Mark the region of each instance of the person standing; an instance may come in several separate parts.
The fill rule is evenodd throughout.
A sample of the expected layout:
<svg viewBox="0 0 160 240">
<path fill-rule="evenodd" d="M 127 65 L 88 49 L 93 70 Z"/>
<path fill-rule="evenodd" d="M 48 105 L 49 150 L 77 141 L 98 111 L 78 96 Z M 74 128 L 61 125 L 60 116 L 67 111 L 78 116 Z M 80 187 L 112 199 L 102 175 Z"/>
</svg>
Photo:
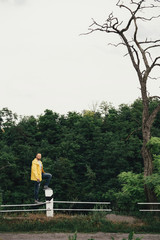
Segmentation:
<svg viewBox="0 0 160 240">
<path fill-rule="evenodd" d="M 34 196 L 35 202 L 36 204 L 40 203 L 38 197 L 41 182 L 43 179 L 47 179 L 46 180 L 44 187 L 44 190 L 48 189 L 52 189 L 48 187 L 51 179 L 52 177 L 53 176 L 49 173 L 45 173 L 43 167 L 42 161 L 41 160 L 42 156 L 41 153 L 37 153 L 36 158 L 32 161 L 31 172 L 31 180 L 34 181 Z"/>
</svg>

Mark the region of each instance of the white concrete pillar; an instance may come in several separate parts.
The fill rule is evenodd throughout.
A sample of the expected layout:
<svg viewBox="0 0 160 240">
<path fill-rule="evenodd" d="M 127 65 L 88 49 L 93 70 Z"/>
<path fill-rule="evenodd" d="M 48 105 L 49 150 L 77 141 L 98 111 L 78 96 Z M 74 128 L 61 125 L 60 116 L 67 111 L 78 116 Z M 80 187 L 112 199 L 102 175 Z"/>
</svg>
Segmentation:
<svg viewBox="0 0 160 240">
<path fill-rule="evenodd" d="M 54 214 L 53 209 L 53 190 L 51 189 L 46 189 L 45 191 L 46 205 L 46 216 L 49 217 L 53 217 Z"/>
</svg>

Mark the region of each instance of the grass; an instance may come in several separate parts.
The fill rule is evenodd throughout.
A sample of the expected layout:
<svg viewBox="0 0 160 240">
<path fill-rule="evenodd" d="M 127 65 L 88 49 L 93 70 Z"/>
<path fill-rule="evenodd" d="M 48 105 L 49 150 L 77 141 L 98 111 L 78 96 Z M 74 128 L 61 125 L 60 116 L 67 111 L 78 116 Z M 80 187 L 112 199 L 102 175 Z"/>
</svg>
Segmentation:
<svg viewBox="0 0 160 240">
<path fill-rule="evenodd" d="M 143 219 L 144 224 L 143 225 L 123 223 L 114 223 L 107 220 L 104 214 L 97 214 L 99 213 L 94 214 L 94 213 L 87 215 L 71 215 L 57 214 L 52 218 L 48 218 L 43 214 L 33 214 L 29 213 L 24 215 L 20 214 L 7 215 L 3 215 L 0 220 L 1 224 L 0 225 L 0 232 L 63 232 L 67 232 L 71 233 L 78 232 L 88 233 L 103 232 L 118 233 L 116 232 L 126 233 L 130 232 L 143 233 L 160 233 L 160 218 L 158 217 L 147 218 Z"/>
</svg>

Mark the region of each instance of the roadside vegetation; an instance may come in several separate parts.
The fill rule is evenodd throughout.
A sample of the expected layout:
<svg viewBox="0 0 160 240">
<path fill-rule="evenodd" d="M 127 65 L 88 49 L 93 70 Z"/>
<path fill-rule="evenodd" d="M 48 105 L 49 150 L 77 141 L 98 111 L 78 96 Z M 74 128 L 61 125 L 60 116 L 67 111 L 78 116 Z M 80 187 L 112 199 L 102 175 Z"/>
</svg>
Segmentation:
<svg viewBox="0 0 160 240">
<path fill-rule="evenodd" d="M 97 214 L 79 215 L 75 215 L 57 214 L 52 218 L 48 218 L 43 214 L 28 214 L 24 215 L 20 214 L 21 215 L 13 214 L 11 218 L 11 214 L 1 217 L 0 232 L 64 232 L 73 233 L 77 232 L 90 233 L 103 232 L 118 233 L 127 233 L 131 232 L 140 233 L 160 233 L 160 219 L 158 216 L 150 215 L 143 216 L 143 218 L 136 218 L 134 223 L 125 222 L 115 222 L 107 220 L 106 216 L 101 214 L 99 216 L 98 212 Z"/>
<path fill-rule="evenodd" d="M 104 102 L 95 111 L 83 111 L 82 113 L 70 112 L 65 116 L 57 114 L 51 110 L 47 110 L 40 116 L 19 117 L 11 111 L 5 108 L 0 111 L 0 122 L 2 131 L 0 131 L 0 145 L 1 149 L 0 154 L 0 202 L 3 204 L 25 204 L 34 202 L 33 195 L 33 186 L 30 180 L 31 163 L 37 152 L 42 152 L 44 170 L 51 173 L 53 177 L 50 185 L 53 189 L 54 193 L 54 200 L 61 201 L 85 201 L 89 202 L 100 201 L 104 201 L 111 202 L 111 208 L 114 213 L 129 215 L 140 217 L 144 216 L 144 220 L 145 224 L 141 226 L 131 226 L 126 223 L 113 223 L 103 218 L 98 218 L 88 215 L 76 215 L 60 218 L 56 217 L 50 220 L 46 219 L 39 219 L 35 221 L 34 219 L 18 219 L 14 220 L 5 218 L 1 215 L 0 231 L 48 231 L 59 232 L 57 231 L 82 232 L 96 231 L 113 232 L 159 232 L 159 219 L 156 214 L 139 212 L 139 207 L 138 202 L 146 202 L 144 190 L 144 183 L 154 190 L 158 202 L 160 199 L 160 183 L 159 179 L 160 171 L 160 114 L 159 112 L 152 128 L 152 137 L 147 146 L 153 156 L 154 170 L 152 175 L 144 179 L 143 174 L 143 161 L 141 156 L 142 138 L 141 125 L 142 103 L 138 98 L 132 105 L 120 105 L 118 109 Z M 91 205 L 62 204 L 56 203 L 54 208 L 90 208 Z M 41 185 L 40 196 L 40 200 L 45 202 L 44 193 Z M 158 102 L 152 101 L 153 108 Z M 156 210 L 160 205 L 156 205 Z"/>
<path fill-rule="evenodd" d="M 142 103 L 140 98 L 130 105 L 120 105 L 118 109 L 104 102 L 95 111 L 84 111 L 83 113 L 69 112 L 66 116 L 56 113 L 51 110 L 47 110 L 40 116 L 19 117 L 11 111 L 3 108 L 0 112 L 0 123 L 3 131 L 0 131 L 0 168 L 1 172 L 0 177 L 0 197 L 2 204 L 10 204 L 33 203 L 33 185 L 30 179 L 31 163 L 37 152 L 41 152 L 44 170 L 51 173 L 53 177 L 50 186 L 53 188 L 55 200 L 79 201 L 108 201 L 112 203 L 112 209 L 116 210 L 137 211 L 137 202 L 142 202 L 146 201 L 144 190 L 143 167 L 143 161 L 141 156 L 142 138 L 141 125 Z M 158 202 L 160 198 L 159 183 L 160 166 L 159 168 L 160 140 L 160 114 L 159 112 L 152 128 L 152 135 L 153 141 L 149 147 L 153 152 L 155 160 L 154 176 L 146 178 L 147 184 L 151 186 L 156 193 Z M 40 200 L 44 201 L 44 193 L 40 189 Z M 152 103 L 153 107 L 158 103 L 154 100 Z M 55 207 L 61 207 L 58 203 Z"/>
<path fill-rule="evenodd" d="M 130 232 L 127 239 L 122 238 L 124 239 L 121 240 L 128 240 L 126 239 L 131 240 L 139 240 L 143 239 L 138 237 L 136 238 L 134 238 L 134 232 Z M 69 236 L 68 240 L 78 240 L 77 235 L 77 234 L 76 232 L 73 236 Z M 95 240 L 97 239 L 89 238 L 91 239 L 87 239 L 90 240 Z M 114 240 L 113 236 L 111 239 Z"/>
</svg>

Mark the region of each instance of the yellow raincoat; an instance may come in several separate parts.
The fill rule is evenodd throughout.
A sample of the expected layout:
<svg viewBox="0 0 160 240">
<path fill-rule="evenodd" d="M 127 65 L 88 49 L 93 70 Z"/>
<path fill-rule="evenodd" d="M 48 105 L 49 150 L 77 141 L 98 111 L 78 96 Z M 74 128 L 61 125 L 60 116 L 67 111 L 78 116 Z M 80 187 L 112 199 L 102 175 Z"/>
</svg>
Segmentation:
<svg viewBox="0 0 160 240">
<path fill-rule="evenodd" d="M 41 161 L 39 160 L 37 160 L 36 158 L 32 161 L 31 172 L 31 180 L 33 181 L 37 181 L 38 178 L 40 181 L 42 181 L 42 172 L 45 173 L 43 169 L 43 165 Z M 39 161 L 41 162 L 42 166 L 42 171 L 40 168 Z"/>
</svg>

